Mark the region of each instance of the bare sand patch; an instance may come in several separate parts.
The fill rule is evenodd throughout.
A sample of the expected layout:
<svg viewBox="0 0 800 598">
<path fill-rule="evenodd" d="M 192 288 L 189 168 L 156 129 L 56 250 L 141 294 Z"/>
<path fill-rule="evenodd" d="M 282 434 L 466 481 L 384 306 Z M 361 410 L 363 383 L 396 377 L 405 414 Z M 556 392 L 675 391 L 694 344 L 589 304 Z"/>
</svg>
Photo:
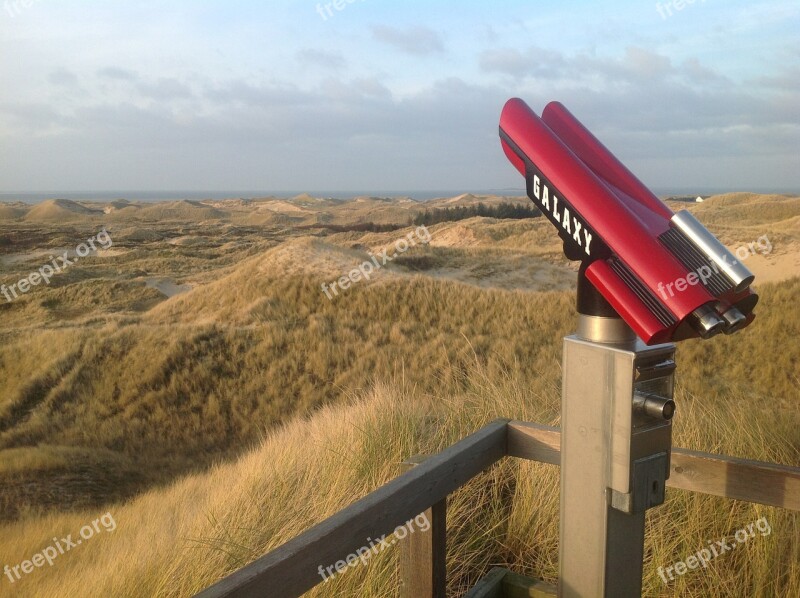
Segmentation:
<svg viewBox="0 0 800 598">
<path fill-rule="evenodd" d="M 71 257 L 75 254 L 74 249 L 59 248 L 40 250 L 0 256 L 0 262 L 4 265 L 13 265 L 35 260 L 40 260 L 44 262 L 50 262 L 50 256 L 61 256 L 65 252 L 69 252 Z"/>
<path fill-rule="evenodd" d="M 154 288 L 163 294 L 167 297 L 172 297 L 192 290 L 192 285 L 188 284 L 178 285 L 173 279 L 167 278 L 149 278 L 144 281 L 149 288 Z"/>
<path fill-rule="evenodd" d="M 756 254 L 749 257 L 743 264 L 755 275 L 755 283 L 777 282 L 800 276 L 800 245 L 792 242 L 787 248 L 779 253 L 774 252 L 767 255 Z"/>
<path fill-rule="evenodd" d="M 435 278 L 453 280 L 482 288 L 497 288 L 507 290 L 542 291 L 555 291 L 571 289 L 575 287 L 576 281 L 576 273 L 566 267 L 560 267 L 539 261 L 526 266 L 509 268 L 507 264 L 498 264 L 496 268 L 484 265 L 464 268 L 446 267 L 425 271 L 425 275 Z"/>
</svg>

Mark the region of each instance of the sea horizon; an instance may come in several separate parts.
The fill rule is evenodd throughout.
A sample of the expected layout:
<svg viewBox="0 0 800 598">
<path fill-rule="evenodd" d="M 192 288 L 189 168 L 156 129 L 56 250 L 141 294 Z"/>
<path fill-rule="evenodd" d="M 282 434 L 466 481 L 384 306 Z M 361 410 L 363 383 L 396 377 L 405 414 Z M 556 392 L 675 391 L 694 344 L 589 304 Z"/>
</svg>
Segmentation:
<svg viewBox="0 0 800 598">
<path fill-rule="evenodd" d="M 394 198 L 409 198 L 419 201 L 428 201 L 433 199 L 454 197 L 464 194 L 516 197 L 525 196 L 525 188 L 506 188 L 467 190 L 442 189 L 438 190 L 259 190 L 105 190 L 83 191 L 0 191 L 0 203 L 8 203 L 19 202 L 29 204 L 36 204 L 44 201 L 58 199 L 99 203 L 120 200 L 143 202 L 178 201 L 183 200 L 197 201 L 210 200 L 215 201 L 241 199 L 251 200 L 271 197 L 282 198 L 290 198 L 305 194 L 319 198 L 344 200 L 362 196 Z M 735 188 L 708 187 L 662 188 L 654 187 L 653 192 L 660 198 L 696 196 L 706 197 L 720 194 L 738 192 L 748 192 L 762 194 L 800 194 L 800 190 L 780 188 Z"/>
</svg>

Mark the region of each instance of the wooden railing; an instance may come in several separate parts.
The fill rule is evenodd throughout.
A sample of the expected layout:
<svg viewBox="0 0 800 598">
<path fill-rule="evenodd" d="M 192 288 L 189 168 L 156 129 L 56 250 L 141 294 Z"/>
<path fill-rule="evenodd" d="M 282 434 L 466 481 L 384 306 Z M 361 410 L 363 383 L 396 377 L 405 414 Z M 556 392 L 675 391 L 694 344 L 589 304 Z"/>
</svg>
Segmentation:
<svg viewBox="0 0 800 598">
<path fill-rule="evenodd" d="M 403 595 L 418 598 L 425 596 L 444 596 L 446 582 L 445 559 L 446 498 L 482 471 L 507 456 L 560 465 L 560 429 L 532 423 L 498 419 L 436 455 L 407 462 L 408 471 L 341 511 L 198 594 L 199 598 L 270 596 L 299 596 L 323 581 L 318 571 L 320 564 L 335 563 L 364 546 L 367 539 L 387 535 L 419 514 L 427 513 L 431 526 L 427 532 L 418 532 L 399 544 Z M 666 486 L 697 492 L 800 511 L 800 468 L 673 448 L 670 477 Z"/>
</svg>

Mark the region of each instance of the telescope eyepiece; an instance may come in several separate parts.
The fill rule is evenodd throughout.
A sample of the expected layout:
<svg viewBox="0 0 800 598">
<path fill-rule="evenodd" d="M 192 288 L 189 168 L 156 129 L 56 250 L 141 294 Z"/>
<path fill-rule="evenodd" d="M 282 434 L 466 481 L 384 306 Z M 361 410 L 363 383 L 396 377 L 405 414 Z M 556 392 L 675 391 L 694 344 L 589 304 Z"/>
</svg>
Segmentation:
<svg viewBox="0 0 800 598">
<path fill-rule="evenodd" d="M 728 325 L 724 319 L 720 317 L 716 311 L 707 305 L 703 305 L 690 314 L 689 323 L 698 333 L 703 339 L 708 339 L 724 331 Z"/>
<path fill-rule="evenodd" d="M 746 325 L 747 319 L 745 315 L 741 311 L 734 307 L 732 307 L 723 313 L 723 318 L 725 319 L 727 326 L 725 330 L 725 334 L 731 334 L 739 330 Z"/>
</svg>

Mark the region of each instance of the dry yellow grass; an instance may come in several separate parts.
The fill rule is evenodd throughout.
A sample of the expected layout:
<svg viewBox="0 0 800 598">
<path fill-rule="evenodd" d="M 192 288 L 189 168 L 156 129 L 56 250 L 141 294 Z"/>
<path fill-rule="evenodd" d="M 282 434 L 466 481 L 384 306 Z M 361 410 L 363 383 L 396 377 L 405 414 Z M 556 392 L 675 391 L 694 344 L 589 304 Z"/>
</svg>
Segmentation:
<svg viewBox="0 0 800 598">
<path fill-rule="evenodd" d="M 409 232 L 327 234 L 317 239 L 291 229 L 241 224 L 254 205 L 172 203 L 152 211 L 168 221 L 143 227 L 122 213 L 146 210 L 120 203 L 112 214 L 115 255 L 90 260 L 12 303 L 0 305 L 0 564 L 14 565 L 111 509 L 119 525 L 13 585 L 0 576 L 0 595 L 186 596 L 289 538 L 396 475 L 398 462 L 413 454 L 436 452 L 498 416 L 557 424 L 560 381 L 560 338 L 573 329 L 573 292 L 563 290 L 570 276 L 547 222 L 479 219 L 436 225 L 431 247 L 416 248 L 372 280 L 329 302 L 319 287 L 364 259 L 367 249 L 386 245 Z M 675 445 L 800 466 L 800 393 L 797 300 L 800 278 L 759 286 L 762 299 L 755 324 L 737 335 L 680 344 Z M 798 516 L 782 511 L 671 490 L 667 506 L 652 512 L 645 569 L 648 596 L 800 595 Z M 453 497 L 450 504 L 451 590 L 457 596 L 495 564 L 553 581 L 557 552 L 557 468 L 508 460 L 483 475 Z M 756 520 L 767 515 L 774 532 L 664 588 L 655 571 Z M 778 255 L 798 239 L 798 203 L 787 203 L 762 225 L 701 215 L 731 245 L 769 233 Z M 396 587 L 395 554 L 383 554 L 318 590 L 319 595 L 386 596 Z M 0 228 L 0 245 L 16 247 L 15 255 L 68 246 L 97 232 L 94 224 L 45 227 L 31 224 Z M 345 212 L 379 220 L 409 209 L 367 199 Z M 169 277 L 194 289 L 169 299 L 144 284 L 150 277 Z M 2 263 L 3 281 L 27 274 L 42 258 Z M 743 220 L 753 198 L 719 199 Z M 513 289 L 532 277 L 539 292 L 485 288 L 503 284 Z M 291 204 L 313 213 L 317 200 L 300 197 Z M 201 225 L 179 218 L 216 218 Z M 336 211 L 336 205 L 323 201 L 318 209 Z M 713 211 L 714 200 L 693 209 Z"/>
<path fill-rule="evenodd" d="M 186 596 L 295 535 L 395 476 L 401 459 L 413 454 L 430 454 L 450 444 L 499 415 L 557 424 L 558 391 L 547 374 L 536 380 L 521 380 L 512 375 L 489 377 L 477 367 L 463 382 L 463 392 L 443 397 L 423 396 L 398 380 L 378 385 L 361 399 L 319 411 L 309 420 L 298 419 L 268 434 L 262 445 L 237 460 L 110 509 L 118 525 L 116 532 L 102 534 L 60 558 L 53 568 L 40 569 L 4 589 L 18 596 L 86 595 L 109 596 Z M 791 596 L 800 593 L 799 547 L 800 516 L 791 512 L 670 490 L 666 505 L 650 513 L 645 570 L 646 595 L 719 596 Z M 489 470 L 452 497 L 449 506 L 449 564 L 452 594 L 458 595 L 495 564 L 552 581 L 556 578 L 558 486 L 557 467 L 508 460 Z M 771 418 L 751 409 L 749 399 L 733 396 L 710 402 L 681 393 L 675 444 L 703 448 L 710 442 L 723 451 L 787 462 L 798 462 L 797 440 L 767 426 Z M 88 511 L 69 515 L 51 516 L 4 526 L 0 562 L 14 564 L 47 546 L 53 536 L 72 533 L 101 513 Z M 708 569 L 692 572 L 665 588 L 656 573 L 657 566 L 665 566 L 764 516 L 769 520 L 773 534 L 751 540 L 743 550 L 716 559 Z M 310 594 L 323 596 L 393 596 L 397 585 L 395 554 L 387 550 L 372 559 L 367 567 L 356 567 Z"/>
</svg>

